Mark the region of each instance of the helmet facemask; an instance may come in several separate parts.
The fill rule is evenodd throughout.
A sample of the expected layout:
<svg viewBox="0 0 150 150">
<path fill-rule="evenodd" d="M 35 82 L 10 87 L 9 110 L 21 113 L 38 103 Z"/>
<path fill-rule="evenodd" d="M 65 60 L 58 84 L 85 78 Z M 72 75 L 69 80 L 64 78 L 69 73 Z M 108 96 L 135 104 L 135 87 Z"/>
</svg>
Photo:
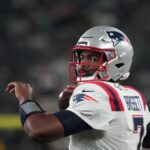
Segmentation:
<svg viewBox="0 0 150 150">
<path fill-rule="evenodd" d="M 73 61 L 69 63 L 69 68 L 70 80 L 74 82 L 81 82 L 97 80 L 104 80 L 108 77 L 107 72 L 107 67 L 108 61 L 114 58 L 114 51 L 112 50 L 108 50 L 98 49 L 94 47 L 80 46 L 75 46 L 73 49 Z M 80 56 L 83 51 L 91 52 L 91 54 L 96 55 L 96 56 L 99 60 L 98 63 L 94 64 L 89 63 L 81 62 L 81 56 Z"/>
</svg>

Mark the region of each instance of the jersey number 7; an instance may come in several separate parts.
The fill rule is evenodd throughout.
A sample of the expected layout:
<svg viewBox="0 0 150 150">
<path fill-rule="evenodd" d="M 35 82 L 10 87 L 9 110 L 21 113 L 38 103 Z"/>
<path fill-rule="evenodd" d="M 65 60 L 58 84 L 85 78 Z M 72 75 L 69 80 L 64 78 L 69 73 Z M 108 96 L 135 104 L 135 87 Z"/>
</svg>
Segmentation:
<svg viewBox="0 0 150 150">
<path fill-rule="evenodd" d="M 144 133 L 143 118 L 143 116 L 141 115 L 134 115 L 133 118 L 133 122 L 134 128 L 133 133 L 138 133 L 139 135 L 139 142 L 137 146 L 137 150 L 140 150 L 141 149 L 142 141 Z"/>
</svg>

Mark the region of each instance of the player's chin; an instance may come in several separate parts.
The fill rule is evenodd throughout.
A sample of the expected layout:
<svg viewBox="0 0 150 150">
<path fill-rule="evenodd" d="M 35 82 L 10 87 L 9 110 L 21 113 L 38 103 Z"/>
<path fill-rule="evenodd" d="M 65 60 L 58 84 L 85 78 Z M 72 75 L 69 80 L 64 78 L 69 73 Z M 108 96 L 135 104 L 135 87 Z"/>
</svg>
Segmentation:
<svg viewBox="0 0 150 150">
<path fill-rule="evenodd" d="M 79 75 L 82 77 L 89 77 L 93 75 L 93 72 L 89 73 L 88 71 L 88 73 L 84 72 Z"/>
<path fill-rule="evenodd" d="M 86 73 L 81 73 L 80 75 L 81 77 L 85 77 L 90 76 Z"/>
</svg>

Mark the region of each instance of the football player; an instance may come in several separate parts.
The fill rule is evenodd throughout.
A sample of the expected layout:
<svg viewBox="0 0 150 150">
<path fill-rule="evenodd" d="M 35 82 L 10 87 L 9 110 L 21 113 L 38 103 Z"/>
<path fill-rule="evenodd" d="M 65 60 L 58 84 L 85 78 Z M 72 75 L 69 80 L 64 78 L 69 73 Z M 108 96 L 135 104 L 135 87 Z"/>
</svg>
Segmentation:
<svg viewBox="0 0 150 150">
<path fill-rule="evenodd" d="M 14 82 L 9 83 L 6 89 L 10 93 L 14 92 L 19 102 L 19 109 L 20 119 L 25 132 L 31 137 L 39 141 L 47 142 L 61 138 L 66 136 L 70 136 L 69 150 L 141 150 L 142 148 L 143 138 L 145 147 L 149 147 L 149 141 L 150 139 L 148 135 L 144 138 L 146 134 L 150 132 L 149 127 L 150 116 L 144 95 L 133 87 L 119 84 L 119 80 L 124 80 L 128 78 L 130 74 L 130 69 L 133 58 L 133 48 L 129 39 L 123 32 L 113 27 L 105 26 L 95 26 L 86 31 L 81 37 L 75 46 L 74 46 L 72 51 L 73 55 L 73 61 L 69 63 L 69 68 L 70 80 L 77 84 L 66 87 L 59 97 L 59 104 L 61 111 L 51 114 L 47 114 L 36 101 L 32 99 L 32 88 L 28 83 Z"/>
</svg>

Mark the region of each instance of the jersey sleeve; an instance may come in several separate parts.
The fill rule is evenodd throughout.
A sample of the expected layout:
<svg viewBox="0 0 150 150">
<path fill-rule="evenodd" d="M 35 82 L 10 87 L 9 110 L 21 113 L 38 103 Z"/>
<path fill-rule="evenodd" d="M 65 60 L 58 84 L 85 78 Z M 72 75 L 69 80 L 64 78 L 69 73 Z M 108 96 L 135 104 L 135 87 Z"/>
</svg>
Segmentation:
<svg viewBox="0 0 150 150">
<path fill-rule="evenodd" d="M 84 84 L 77 87 L 71 97 L 69 107 L 66 109 L 71 111 L 77 115 L 83 120 L 90 126 L 94 129 L 99 130 L 108 130 L 109 128 L 109 122 L 113 120 L 114 117 L 112 111 L 111 111 L 109 102 L 108 97 L 104 90 L 100 87 L 96 85 L 88 83 L 89 84 Z"/>
</svg>

